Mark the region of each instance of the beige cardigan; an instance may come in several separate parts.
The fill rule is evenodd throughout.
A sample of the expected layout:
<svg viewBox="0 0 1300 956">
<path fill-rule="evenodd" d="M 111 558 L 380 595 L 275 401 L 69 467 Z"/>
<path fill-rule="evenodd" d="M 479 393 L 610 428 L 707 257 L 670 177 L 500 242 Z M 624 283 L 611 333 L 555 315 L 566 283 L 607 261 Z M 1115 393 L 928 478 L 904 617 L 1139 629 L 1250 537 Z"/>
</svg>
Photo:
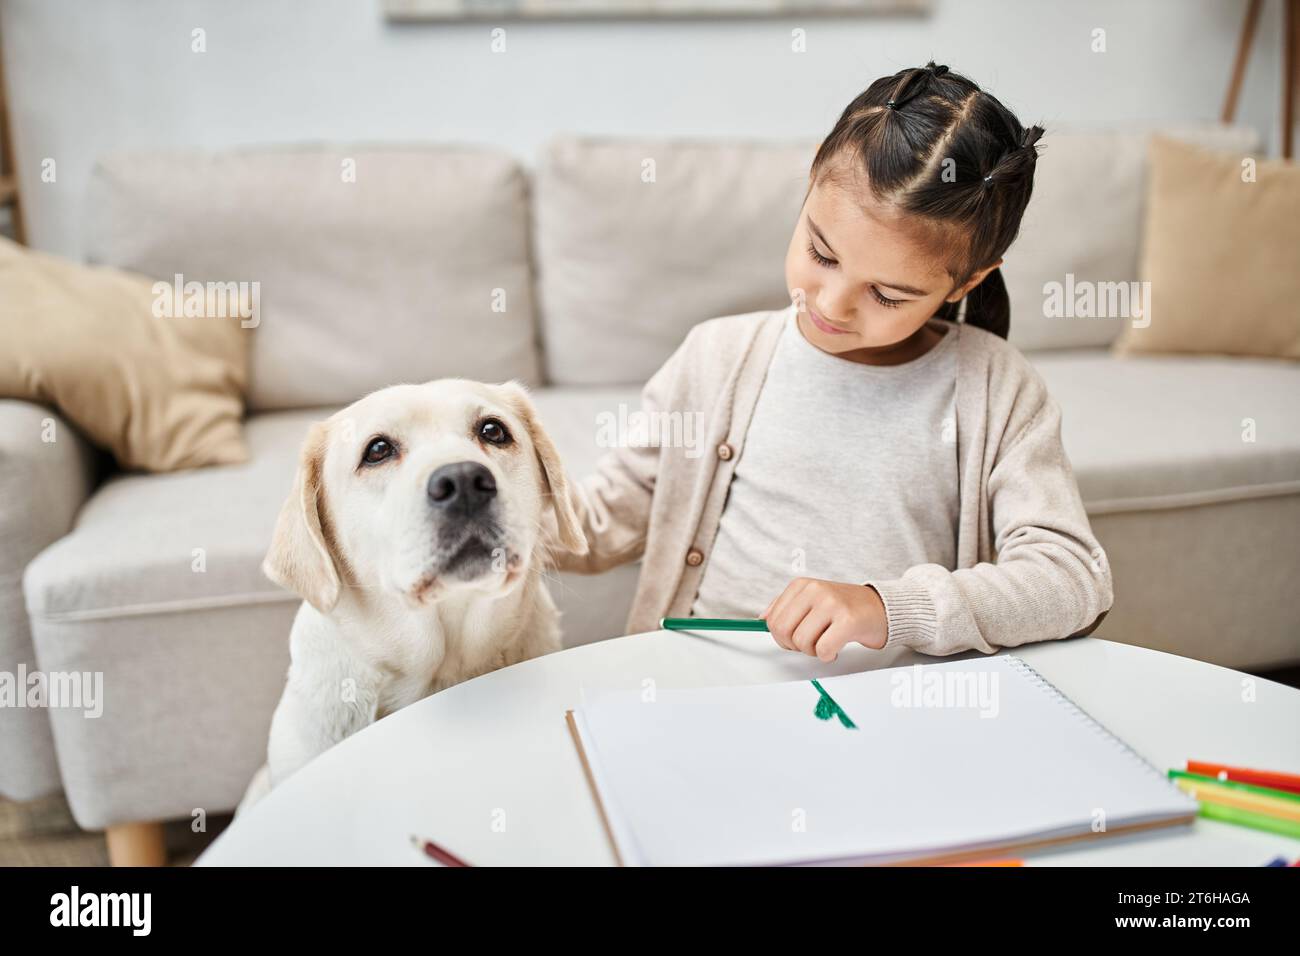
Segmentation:
<svg viewBox="0 0 1300 956">
<path fill-rule="evenodd" d="M 936 564 L 915 565 L 897 579 L 866 581 L 880 593 L 888 615 L 888 646 L 905 645 L 928 654 L 947 655 L 974 648 L 990 654 L 1000 647 L 1091 633 L 1112 605 L 1112 580 L 1104 552 L 1092 534 L 1060 436 L 1060 411 L 1039 375 L 1015 348 L 987 331 L 958 324 L 948 334 L 957 334 L 956 430 L 960 493 L 955 572 Z M 575 485 L 575 505 L 590 549 L 585 556 L 556 551 L 560 569 L 594 574 L 641 557 L 644 561 L 625 633 L 657 630 L 660 617 L 689 617 L 755 404 L 781 331 L 794 306 L 785 309 L 716 318 L 697 325 L 641 392 L 643 413 L 700 413 L 703 429 L 693 448 L 673 447 L 673 431 L 663 428 L 646 447 L 618 447 L 604 454 L 594 473 Z"/>
</svg>

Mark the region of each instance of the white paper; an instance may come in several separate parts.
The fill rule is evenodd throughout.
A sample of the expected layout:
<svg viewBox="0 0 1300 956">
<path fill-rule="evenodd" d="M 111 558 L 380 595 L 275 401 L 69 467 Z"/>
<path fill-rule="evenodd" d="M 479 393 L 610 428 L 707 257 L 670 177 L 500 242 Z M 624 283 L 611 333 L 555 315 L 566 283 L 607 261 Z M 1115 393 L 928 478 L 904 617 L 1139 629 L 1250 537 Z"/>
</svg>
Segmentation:
<svg viewBox="0 0 1300 956">
<path fill-rule="evenodd" d="M 891 861 L 965 849 L 991 848 L 1018 839 L 1090 833 L 1099 819 L 1108 828 L 1193 814 L 1197 805 L 1150 765 L 1072 705 L 1019 659 L 1002 656 L 824 678 L 818 682 L 857 726 L 855 730 L 814 715 L 820 695 L 809 680 L 759 686 L 657 691 L 650 701 L 639 691 L 590 692 L 574 716 L 621 855 L 628 865 L 705 865 Z"/>
</svg>

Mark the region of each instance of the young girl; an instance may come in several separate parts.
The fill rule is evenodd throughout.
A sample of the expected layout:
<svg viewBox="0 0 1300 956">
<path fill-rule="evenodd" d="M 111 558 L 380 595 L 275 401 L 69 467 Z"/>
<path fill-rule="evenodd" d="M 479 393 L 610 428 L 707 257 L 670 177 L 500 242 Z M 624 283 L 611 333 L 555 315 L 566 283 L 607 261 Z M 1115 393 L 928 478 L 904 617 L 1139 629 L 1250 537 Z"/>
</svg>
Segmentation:
<svg viewBox="0 0 1300 956">
<path fill-rule="evenodd" d="M 1041 127 L 1024 128 L 1002 104 L 969 80 L 932 63 L 879 79 L 849 105 L 814 157 L 809 188 L 786 256 L 786 279 L 793 304 L 780 311 L 717 318 L 697 325 L 642 391 L 643 413 L 700 413 L 709 439 L 704 452 L 661 444 L 611 450 L 572 496 L 589 548 L 587 555 L 557 554 L 559 568 L 594 573 L 642 557 L 644 562 L 626 633 L 657 629 L 660 617 L 763 617 L 779 646 L 832 661 L 849 641 L 876 649 L 904 645 L 936 656 L 1090 633 L 1112 605 L 1112 583 L 1105 555 L 1092 534 L 1060 437 L 1060 411 L 1033 367 L 1008 343 L 1009 303 L 999 267 L 1029 201 Z"/>
</svg>

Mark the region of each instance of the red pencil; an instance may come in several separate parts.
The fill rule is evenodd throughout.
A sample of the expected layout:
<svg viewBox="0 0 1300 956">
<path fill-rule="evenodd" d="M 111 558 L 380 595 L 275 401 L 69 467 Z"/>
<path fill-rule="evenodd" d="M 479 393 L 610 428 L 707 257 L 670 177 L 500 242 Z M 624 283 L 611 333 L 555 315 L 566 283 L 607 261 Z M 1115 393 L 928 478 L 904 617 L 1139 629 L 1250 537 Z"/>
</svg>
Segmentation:
<svg viewBox="0 0 1300 956">
<path fill-rule="evenodd" d="M 456 856 L 428 839 L 412 835 L 411 840 L 413 845 L 430 857 L 448 867 L 468 867 L 473 865 Z"/>
<path fill-rule="evenodd" d="M 1300 775 L 1215 764 L 1207 762 L 1187 760 L 1187 772 L 1202 774 L 1227 780 L 1257 785 L 1300 794 Z"/>
</svg>

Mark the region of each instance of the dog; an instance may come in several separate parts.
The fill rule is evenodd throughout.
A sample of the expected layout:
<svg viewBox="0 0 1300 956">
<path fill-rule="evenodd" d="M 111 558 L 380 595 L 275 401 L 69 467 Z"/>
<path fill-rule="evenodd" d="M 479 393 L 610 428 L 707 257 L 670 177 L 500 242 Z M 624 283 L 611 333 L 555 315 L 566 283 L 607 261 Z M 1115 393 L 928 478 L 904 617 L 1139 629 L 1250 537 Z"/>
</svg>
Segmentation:
<svg viewBox="0 0 1300 956">
<path fill-rule="evenodd" d="M 237 815 L 327 748 L 373 722 L 432 693 L 468 679 L 560 648 L 559 615 L 542 579 L 555 548 L 588 553 L 573 493 L 554 445 L 541 426 L 527 389 L 515 380 L 497 385 L 462 379 L 442 379 L 419 385 L 399 385 L 379 390 L 311 427 L 302 448 L 292 492 L 282 507 L 262 569 L 271 580 L 303 598 L 290 632 L 290 662 L 286 685 L 272 719 L 266 762 L 248 786 Z"/>
</svg>

